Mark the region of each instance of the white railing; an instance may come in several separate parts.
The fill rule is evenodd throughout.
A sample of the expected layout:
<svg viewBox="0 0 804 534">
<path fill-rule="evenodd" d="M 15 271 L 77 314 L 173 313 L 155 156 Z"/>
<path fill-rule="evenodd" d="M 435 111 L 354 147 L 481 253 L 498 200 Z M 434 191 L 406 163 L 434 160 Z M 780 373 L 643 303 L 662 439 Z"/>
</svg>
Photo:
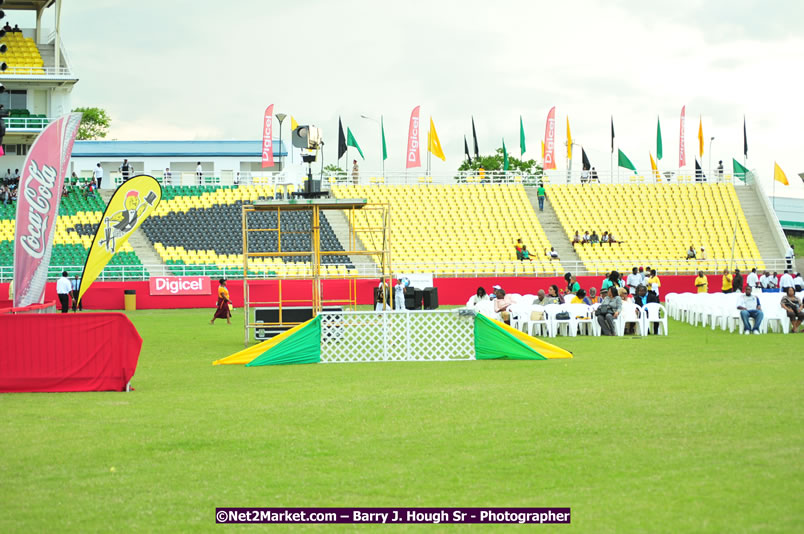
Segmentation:
<svg viewBox="0 0 804 534">
<path fill-rule="evenodd" d="M 73 78 L 72 70 L 68 67 L 50 67 L 42 66 L 38 67 L 34 66 L 9 66 L 6 70 L 0 73 L 0 78 L 11 76 L 33 76 L 38 77 L 42 76 L 63 77 Z"/>
<path fill-rule="evenodd" d="M 540 183 L 555 185 L 568 184 L 629 184 L 633 185 L 654 184 L 732 183 L 736 186 L 747 185 L 744 181 L 736 178 L 730 173 L 707 173 L 705 177 L 697 180 L 693 169 L 677 169 L 664 171 L 658 175 L 648 172 L 636 174 L 630 171 L 610 174 L 607 170 L 599 172 L 595 181 L 585 171 L 550 170 L 545 172 L 527 173 L 512 171 L 457 171 L 453 173 L 427 173 L 419 168 L 407 172 L 380 172 L 362 171 L 356 176 L 346 172 L 315 172 L 312 180 L 320 181 L 321 189 L 325 191 L 336 185 L 423 185 L 486 184 L 521 184 L 534 187 Z M 303 190 L 307 178 L 289 171 L 269 172 L 254 172 L 223 170 L 202 172 L 200 176 L 194 171 L 172 171 L 169 180 L 164 179 L 164 168 L 158 171 L 145 169 L 144 173 L 151 174 L 165 185 L 180 186 L 207 185 L 258 185 L 280 187 L 284 190 L 291 184 L 296 192 Z M 119 177 L 114 173 L 112 179 Z"/>
<path fill-rule="evenodd" d="M 15 117 L 12 116 L 3 118 L 7 130 L 39 130 L 45 128 L 48 124 L 57 119 L 50 117 Z"/>
<path fill-rule="evenodd" d="M 622 274 L 628 274 L 634 266 L 651 266 L 657 269 L 660 275 L 690 275 L 700 270 L 708 274 L 718 274 L 727 268 L 731 270 L 736 267 L 748 272 L 761 261 L 769 272 L 781 272 L 787 268 L 785 258 L 762 259 L 750 258 L 739 258 L 733 259 L 717 258 L 704 260 L 682 260 L 648 259 L 593 262 L 561 261 L 558 275 L 568 272 L 578 275 L 595 276 L 604 276 L 610 271 L 613 263 Z M 486 261 L 469 262 L 392 262 L 393 274 L 429 273 L 441 278 L 512 277 L 555 276 L 551 267 L 550 274 L 536 273 L 541 265 L 552 267 L 547 261 L 533 263 L 533 270 L 527 262 L 513 261 L 502 262 Z M 151 276 L 204 276 L 242 279 L 242 263 L 218 266 L 210 264 L 186 265 L 129 265 L 107 266 L 97 280 L 146 280 Z M 350 264 L 346 274 L 328 273 L 322 265 L 322 276 L 329 278 L 379 278 L 382 274 L 378 265 L 371 263 Z M 65 269 L 70 276 L 81 273 L 83 266 L 51 265 L 49 279 L 57 279 Z M 281 277 L 262 266 L 259 270 L 252 268 L 251 279 L 273 279 Z M 0 266 L 0 282 L 9 282 L 13 277 L 13 266 Z M 293 277 L 311 277 L 305 264 L 300 264 L 302 272 Z"/>
</svg>

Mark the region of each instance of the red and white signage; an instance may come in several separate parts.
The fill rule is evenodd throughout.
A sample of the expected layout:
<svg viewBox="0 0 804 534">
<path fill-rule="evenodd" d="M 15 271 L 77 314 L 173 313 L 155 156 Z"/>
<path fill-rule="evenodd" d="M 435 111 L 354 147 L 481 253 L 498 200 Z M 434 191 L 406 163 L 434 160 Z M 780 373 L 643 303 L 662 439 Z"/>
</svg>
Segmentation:
<svg viewBox="0 0 804 534">
<path fill-rule="evenodd" d="M 263 137 L 262 160 L 262 168 L 273 167 L 274 165 L 272 142 L 272 131 L 273 109 L 274 104 L 272 104 L 266 108 L 263 121 Z"/>
<path fill-rule="evenodd" d="M 207 295 L 211 294 L 211 286 L 209 277 L 199 276 L 179 276 L 175 277 L 149 277 L 150 295 Z"/>
<path fill-rule="evenodd" d="M 419 146 L 419 132 L 420 130 L 419 115 L 420 106 L 416 106 L 412 111 L 410 121 L 407 147 L 406 168 L 411 168 L 420 167 L 421 165 Z"/>
<path fill-rule="evenodd" d="M 552 107 L 548 114 L 545 132 L 545 149 L 544 154 L 543 169 L 547 170 L 550 169 L 556 169 L 555 152 L 555 107 Z"/>
<path fill-rule="evenodd" d="M 45 288 L 51 256 L 61 193 L 73 146 L 81 120 L 81 113 L 71 113 L 54 120 L 41 132 L 29 149 L 20 180 L 17 209 L 14 266 L 14 308 L 43 303 Z"/>
</svg>

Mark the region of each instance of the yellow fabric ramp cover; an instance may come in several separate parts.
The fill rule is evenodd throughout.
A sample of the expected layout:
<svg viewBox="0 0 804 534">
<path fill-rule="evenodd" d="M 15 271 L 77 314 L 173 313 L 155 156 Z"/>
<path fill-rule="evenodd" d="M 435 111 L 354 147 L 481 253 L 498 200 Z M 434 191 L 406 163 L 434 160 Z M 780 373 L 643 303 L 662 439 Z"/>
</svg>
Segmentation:
<svg viewBox="0 0 804 534">
<path fill-rule="evenodd" d="M 237 364 L 244 365 L 250 362 L 285 339 L 289 337 L 309 324 L 313 319 L 309 320 L 286 331 L 285 332 L 270 339 L 231 355 L 225 358 L 214 361 L 212 365 L 228 365 Z"/>
<path fill-rule="evenodd" d="M 573 358 L 572 353 L 566 350 L 552 344 L 533 337 L 502 322 L 494 320 L 494 323 L 514 337 L 527 345 L 548 359 L 552 359 Z"/>
</svg>

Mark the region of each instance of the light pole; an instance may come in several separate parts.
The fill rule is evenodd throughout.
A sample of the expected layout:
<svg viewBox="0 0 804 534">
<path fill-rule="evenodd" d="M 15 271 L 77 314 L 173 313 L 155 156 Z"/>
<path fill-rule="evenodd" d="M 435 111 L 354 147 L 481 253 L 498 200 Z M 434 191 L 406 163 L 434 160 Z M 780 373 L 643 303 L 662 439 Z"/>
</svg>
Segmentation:
<svg viewBox="0 0 804 534">
<path fill-rule="evenodd" d="M 361 118 L 375 122 L 381 129 L 381 137 L 382 135 L 382 128 L 383 130 L 382 121 L 382 114 L 379 122 L 377 119 L 376 119 L 366 115 L 361 114 Z M 384 164 L 384 155 L 382 145 L 382 138 L 381 143 L 380 151 L 381 150 L 382 174 L 384 180 L 385 177 Z"/>
<path fill-rule="evenodd" d="M 280 137 L 280 162 L 281 170 L 284 170 L 284 167 L 282 157 L 282 124 L 283 120 L 288 116 L 283 113 L 276 113 L 275 115 L 278 120 L 280 125 L 279 129 Z"/>
<path fill-rule="evenodd" d="M 711 169 L 712 153 L 711 151 L 712 147 L 712 142 L 713 142 L 715 138 L 713 135 L 710 139 L 709 148 L 709 163 L 708 163 L 710 178 L 712 175 L 712 167 Z"/>
</svg>

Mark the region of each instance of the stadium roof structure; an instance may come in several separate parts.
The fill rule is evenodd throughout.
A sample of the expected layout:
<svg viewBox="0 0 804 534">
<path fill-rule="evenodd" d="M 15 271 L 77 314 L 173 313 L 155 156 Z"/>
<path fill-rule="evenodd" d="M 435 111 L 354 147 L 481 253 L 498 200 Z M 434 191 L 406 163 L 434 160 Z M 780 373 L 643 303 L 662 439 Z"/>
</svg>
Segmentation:
<svg viewBox="0 0 804 534">
<path fill-rule="evenodd" d="M 33 10 L 37 11 L 54 5 L 56 0 L 6 0 L 2 5 L 3 10 Z"/>
<path fill-rule="evenodd" d="M 218 140 L 162 141 L 94 141 L 75 141 L 72 157 L 110 157 L 114 158 L 127 157 L 209 157 L 215 156 L 244 157 L 262 157 L 262 142 L 258 140 Z M 275 157 L 288 155 L 286 144 L 277 140 L 273 140 L 273 151 Z"/>
</svg>

